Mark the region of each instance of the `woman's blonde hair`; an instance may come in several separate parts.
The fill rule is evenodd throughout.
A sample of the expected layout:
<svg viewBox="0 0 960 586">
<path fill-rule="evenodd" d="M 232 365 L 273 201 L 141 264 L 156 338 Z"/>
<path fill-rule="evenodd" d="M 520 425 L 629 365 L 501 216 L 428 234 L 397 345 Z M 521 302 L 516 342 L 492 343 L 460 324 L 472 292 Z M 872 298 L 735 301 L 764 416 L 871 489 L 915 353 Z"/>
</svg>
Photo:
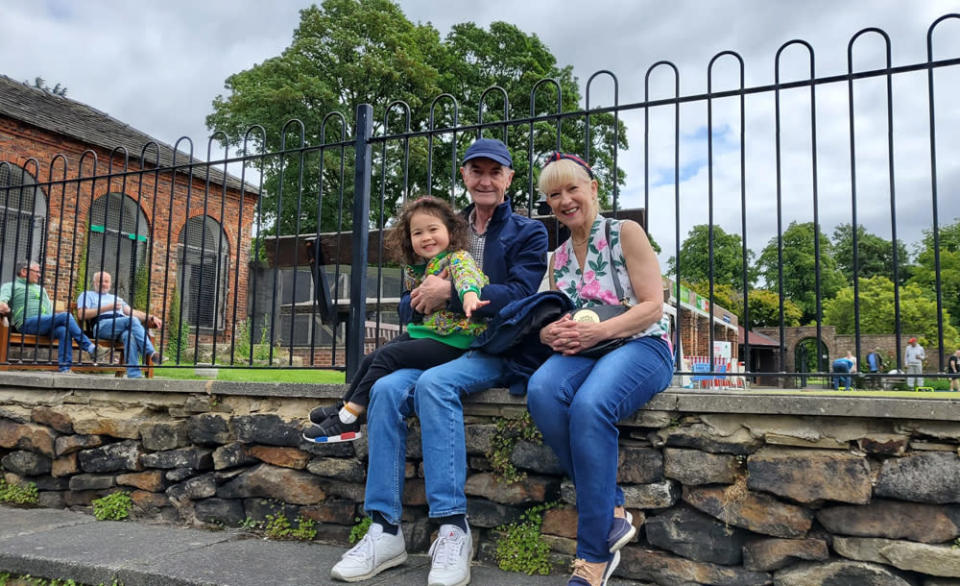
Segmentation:
<svg viewBox="0 0 960 586">
<path fill-rule="evenodd" d="M 553 158 L 542 168 L 539 179 L 538 186 L 539 191 L 545 195 L 559 190 L 562 186 L 567 185 L 575 181 L 589 181 L 594 180 L 587 168 L 582 164 L 570 159 L 557 159 Z"/>
</svg>

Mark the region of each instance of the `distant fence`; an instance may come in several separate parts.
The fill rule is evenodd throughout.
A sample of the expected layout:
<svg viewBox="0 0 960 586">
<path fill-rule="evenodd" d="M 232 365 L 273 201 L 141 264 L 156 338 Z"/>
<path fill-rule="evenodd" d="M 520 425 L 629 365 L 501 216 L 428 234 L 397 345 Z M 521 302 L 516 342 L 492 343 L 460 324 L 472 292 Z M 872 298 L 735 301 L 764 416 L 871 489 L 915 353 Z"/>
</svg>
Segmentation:
<svg viewBox="0 0 960 586">
<path fill-rule="evenodd" d="M 944 349 L 945 317 L 939 239 L 941 205 L 935 86 L 938 73 L 960 65 L 960 57 L 934 59 L 934 34 L 944 21 L 960 17 L 952 13 L 933 22 L 928 32 L 925 62 L 893 66 L 888 35 L 878 28 L 863 29 L 849 40 L 846 74 L 816 77 L 813 47 L 799 39 L 783 44 L 774 56 L 775 83 L 745 87 L 744 59 L 734 51 L 722 51 L 709 61 L 706 92 L 681 96 L 679 68 L 669 61 L 658 61 L 645 72 L 643 101 L 621 104 L 617 76 L 599 70 L 586 81 L 584 110 L 563 111 L 560 83 L 544 79 L 531 90 L 529 117 L 511 118 L 507 93 L 494 85 L 481 96 L 476 122 L 459 120 L 457 98 L 446 94 L 431 101 L 428 120 L 411 120 L 410 106 L 395 100 L 378 117 L 381 133 L 374 134 L 375 108 L 361 104 L 351 125 L 339 112 L 324 118 L 320 144 L 307 144 L 303 122 L 291 119 L 281 130 L 281 149 L 261 153 L 267 130 L 255 125 L 241 138 L 237 156 L 215 157 L 214 145 L 227 137 L 214 135 L 206 148 L 207 163 L 195 159 L 190 139 L 181 139 L 172 148 L 152 143 L 141 147 L 116 137 L 117 149 L 71 137 L 63 152 L 42 161 L 29 150 L 39 133 L 14 132 L 10 149 L 0 150 L 0 278 L 13 279 L 15 262 L 27 257 L 41 263 L 49 295 L 66 311 L 99 269 L 113 273 L 117 292 L 133 305 L 164 317 L 165 325 L 154 333 L 166 360 L 164 367 L 216 361 L 222 367 L 332 367 L 355 371 L 368 342 L 381 343 L 401 330 L 390 315 L 400 294 L 396 267 L 387 258 L 382 235 L 398 205 L 408 197 L 430 192 L 465 204 L 456 171 L 462 150 L 478 135 L 507 139 L 526 176 L 517 176 L 511 189 L 518 207 L 536 216 L 535 176 L 543 157 L 555 148 L 579 152 L 598 167 L 605 201 L 616 213 L 621 207 L 621 163 L 642 161 L 643 176 L 626 182 L 643 185 L 643 224 L 655 238 L 673 239 L 675 263 L 668 276 L 677 305 L 673 315 L 679 375 L 705 375 L 682 367 L 681 356 L 698 356 L 713 365 L 715 342 L 732 342 L 732 364 L 744 363 L 747 375 L 792 379 L 784 314 L 787 295 L 779 294 L 778 345 L 753 348 L 749 337 L 733 333 L 738 324 L 748 332 L 759 323 L 751 315 L 747 217 L 755 200 L 775 198 L 778 275 L 767 287 L 784 292 L 785 204 L 803 202 L 811 211 L 815 260 L 812 270 L 813 321 L 819 339 L 823 324 L 822 237 L 818 138 L 825 129 L 847 128 L 849 223 L 858 227 L 858 149 L 863 149 L 856 106 L 865 97 L 883 105 L 865 121 L 888 128 L 882 147 L 874 139 L 866 144 L 886 161 L 886 193 L 870 201 L 888 208 L 892 261 L 887 278 L 900 284 L 904 259 L 898 258 L 897 145 L 920 140 L 928 143 L 930 229 L 933 239 L 938 338 L 929 342 Z M 723 318 L 715 296 L 715 209 L 718 204 L 739 211 L 742 272 L 736 297 L 743 302 L 735 321 Z M 709 288 L 698 296 L 684 288 L 689 274 L 681 256 L 682 227 L 693 210 L 707 215 Z M 694 125 L 706 136 L 706 180 L 692 205 L 681 159 L 681 111 L 689 121 L 694 104 L 706 113 Z M 867 35 L 883 40 L 886 58 L 882 67 L 854 72 L 854 47 Z M 927 105 L 927 124 L 894 131 L 894 97 Z M 865 356 L 861 312 L 858 232 L 853 230 L 854 337 L 857 356 Z M 772 130 L 773 168 L 748 168 L 747 145 Z M 643 116 L 642 154 L 620 152 L 624 116 Z M 818 109 L 817 91 L 846 86 L 847 100 L 843 115 Z M 803 54 L 810 73 L 804 80 L 781 81 L 781 64 L 786 53 Z M 48 349 L 12 352 L 8 365 L 51 365 L 57 356 Z M 897 367 L 902 368 L 903 315 L 899 287 L 895 287 L 894 322 Z M 736 66 L 734 89 L 714 90 L 714 68 L 719 63 Z M 610 106 L 590 104 L 600 79 L 612 88 Z M 662 82 L 668 74 L 673 95 L 651 97 L 651 80 Z M 926 83 L 892 89 L 896 79 L 926 73 Z M 718 185 L 714 173 L 735 166 L 733 185 Z M 792 141 L 808 145 L 802 161 L 783 159 L 798 150 Z M 746 101 L 751 98 L 750 121 L 766 116 L 773 125 L 749 126 Z M 775 185 L 749 183 L 755 173 L 772 176 Z M 814 375 L 830 370 L 819 352 Z M 786 137 L 785 121 L 805 136 Z M 553 218 L 544 218 L 556 243 L 557 231 Z M 668 173 L 651 159 L 669 158 Z M 734 113 L 719 122 L 720 104 Z M 723 134 L 723 164 L 716 141 Z M 668 121 L 666 133 L 653 119 Z M 685 337 L 685 327 L 699 332 Z"/>
</svg>

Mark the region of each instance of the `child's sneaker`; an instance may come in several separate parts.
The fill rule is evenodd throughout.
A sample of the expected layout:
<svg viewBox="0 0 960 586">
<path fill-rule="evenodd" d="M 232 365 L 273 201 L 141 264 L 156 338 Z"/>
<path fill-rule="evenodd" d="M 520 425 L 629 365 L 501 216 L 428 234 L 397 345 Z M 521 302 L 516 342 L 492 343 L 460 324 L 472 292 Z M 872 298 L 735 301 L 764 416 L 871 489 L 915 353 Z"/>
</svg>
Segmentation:
<svg viewBox="0 0 960 586">
<path fill-rule="evenodd" d="M 343 402 L 338 400 L 338 403 L 334 405 L 317 407 L 311 410 L 309 414 L 309 419 L 312 424 L 320 425 L 330 418 L 338 415 L 340 410 L 343 406 Z"/>
<path fill-rule="evenodd" d="M 353 441 L 361 437 L 359 420 L 349 424 L 343 423 L 339 418 L 339 414 L 335 414 L 320 424 L 312 424 L 306 427 L 302 435 L 305 440 L 317 443 L 336 443 L 340 442 Z"/>
</svg>

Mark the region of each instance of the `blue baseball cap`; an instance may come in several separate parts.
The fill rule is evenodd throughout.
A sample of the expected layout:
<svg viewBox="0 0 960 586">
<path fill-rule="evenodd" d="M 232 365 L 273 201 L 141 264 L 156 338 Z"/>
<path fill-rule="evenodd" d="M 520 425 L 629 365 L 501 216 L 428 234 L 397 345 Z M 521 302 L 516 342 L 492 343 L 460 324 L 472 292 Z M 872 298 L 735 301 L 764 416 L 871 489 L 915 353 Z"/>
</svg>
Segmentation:
<svg viewBox="0 0 960 586">
<path fill-rule="evenodd" d="M 472 143 L 463 156 L 462 163 L 464 164 L 470 160 L 477 158 L 486 158 L 506 166 L 512 168 L 512 158 L 505 144 L 501 140 L 493 139 L 481 138 Z"/>
</svg>

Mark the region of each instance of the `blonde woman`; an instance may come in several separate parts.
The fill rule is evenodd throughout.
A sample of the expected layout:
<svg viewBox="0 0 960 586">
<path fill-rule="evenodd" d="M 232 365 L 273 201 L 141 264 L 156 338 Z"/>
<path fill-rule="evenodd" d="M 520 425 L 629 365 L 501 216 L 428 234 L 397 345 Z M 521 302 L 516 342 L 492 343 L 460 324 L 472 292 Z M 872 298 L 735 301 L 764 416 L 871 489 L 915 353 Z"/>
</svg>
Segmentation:
<svg viewBox="0 0 960 586">
<path fill-rule="evenodd" d="M 569 314 L 541 329 L 540 340 L 555 352 L 534 374 L 528 383 L 528 407 L 535 422 L 577 488 L 577 553 L 573 573 L 567 585 L 604 585 L 619 562 L 619 550 L 637 533 L 625 508 L 623 494 L 616 482 L 618 459 L 618 421 L 636 411 L 670 383 L 673 371 L 672 352 L 662 320 L 663 293 L 659 263 L 643 229 L 636 222 L 607 220 L 598 214 L 598 184 L 588 163 L 574 155 L 554 153 L 541 171 L 539 186 L 554 214 L 570 231 L 570 238 L 556 248 L 548 268 L 550 288 L 564 292 L 577 308 L 619 304 L 618 289 L 631 309 L 610 319 L 593 323 L 573 320 Z M 627 337 L 629 342 L 595 359 L 577 355 L 603 340 Z"/>
</svg>

